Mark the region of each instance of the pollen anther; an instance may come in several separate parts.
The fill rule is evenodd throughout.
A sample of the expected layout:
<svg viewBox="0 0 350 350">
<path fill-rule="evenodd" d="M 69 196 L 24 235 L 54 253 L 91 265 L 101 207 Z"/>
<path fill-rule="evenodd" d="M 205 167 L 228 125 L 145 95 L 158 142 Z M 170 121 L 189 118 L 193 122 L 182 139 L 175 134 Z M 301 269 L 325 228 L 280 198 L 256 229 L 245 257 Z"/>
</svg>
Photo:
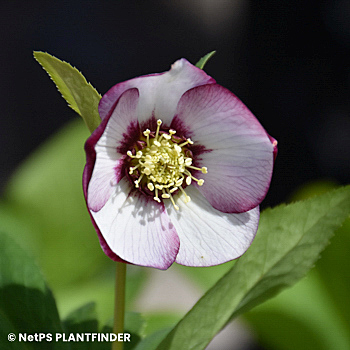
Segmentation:
<svg viewBox="0 0 350 350">
<path fill-rule="evenodd" d="M 193 153 L 185 146 L 194 144 L 190 137 L 180 144 L 178 136 L 176 141 L 172 136 L 176 134 L 176 130 L 171 129 L 167 132 L 159 130 L 162 124 L 162 120 L 158 119 L 155 135 L 148 129 L 144 130 L 142 134 L 146 139 L 140 139 L 144 146 L 141 150 L 135 149 L 127 151 L 127 155 L 131 158 L 130 162 L 129 173 L 135 180 L 135 174 L 140 174 L 134 182 L 136 188 L 145 189 L 154 193 L 154 200 L 161 203 L 163 199 L 169 199 L 176 211 L 180 209 L 176 204 L 173 195 L 177 195 L 178 190 L 184 195 L 184 202 L 188 203 L 191 199 L 186 193 L 183 187 L 191 185 L 192 180 L 196 181 L 199 187 L 203 185 L 204 180 L 193 177 L 189 169 L 200 171 L 204 174 L 208 173 L 206 167 L 199 168 L 192 165 L 193 159 L 188 155 Z M 135 173 L 136 168 L 139 170 Z"/>
</svg>

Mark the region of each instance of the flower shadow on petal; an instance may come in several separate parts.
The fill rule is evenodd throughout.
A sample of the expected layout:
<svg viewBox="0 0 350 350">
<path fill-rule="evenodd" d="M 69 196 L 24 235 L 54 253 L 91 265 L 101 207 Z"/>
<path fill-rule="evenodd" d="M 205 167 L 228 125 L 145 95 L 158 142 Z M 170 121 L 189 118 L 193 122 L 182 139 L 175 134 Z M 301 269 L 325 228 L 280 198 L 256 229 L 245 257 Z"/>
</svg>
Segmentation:
<svg viewBox="0 0 350 350">
<path fill-rule="evenodd" d="M 199 193 L 198 189 L 193 188 L 189 189 L 188 187 L 187 192 L 190 196 L 192 200 L 188 203 L 185 203 L 183 195 L 180 195 L 177 200 L 181 202 L 179 211 L 176 211 L 171 205 L 167 209 L 169 216 L 176 215 L 177 220 L 181 220 L 183 215 L 190 215 L 194 220 L 196 216 L 200 221 L 206 222 L 209 217 L 216 215 L 227 220 L 233 225 L 245 226 L 251 219 L 252 213 L 249 211 L 237 214 L 225 213 L 213 208 L 206 198 Z"/>
<path fill-rule="evenodd" d="M 127 185 L 130 191 L 127 197 L 122 206 L 118 208 L 118 215 L 129 215 L 131 214 L 138 224 L 144 226 L 152 224 L 160 225 L 162 231 L 174 229 L 174 225 L 169 221 L 166 226 L 164 220 L 161 219 L 162 215 L 166 215 L 164 205 L 160 204 L 156 202 L 150 196 L 149 198 L 135 189 L 130 188 L 129 183 Z M 123 187 L 117 186 L 112 198 L 112 203 L 120 192 L 123 191 Z"/>
<path fill-rule="evenodd" d="M 191 198 L 191 201 L 186 204 L 183 196 L 176 199 L 180 209 L 176 212 L 174 208 L 168 208 L 168 213 L 178 233 L 180 240 L 180 249 L 176 261 L 177 263 L 188 266 L 211 266 L 221 264 L 239 258 L 248 249 L 254 238 L 256 233 L 259 219 L 259 208 L 257 207 L 247 212 L 236 214 L 230 214 L 219 211 L 213 208 L 207 200 L 194 188 L 188 188 L 187 193 Z"/>
</svg>

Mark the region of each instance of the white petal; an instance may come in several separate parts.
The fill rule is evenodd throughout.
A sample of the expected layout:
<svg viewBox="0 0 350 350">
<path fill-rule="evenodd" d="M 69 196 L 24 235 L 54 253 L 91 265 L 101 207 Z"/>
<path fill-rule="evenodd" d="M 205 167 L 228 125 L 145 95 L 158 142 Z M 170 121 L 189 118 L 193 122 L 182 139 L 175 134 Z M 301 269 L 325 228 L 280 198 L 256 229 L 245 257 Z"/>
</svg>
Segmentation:
<svg viewBox="0 0 350 350">
<path fill-rule="evenodd" d="M 87 200 L 88 208 L 95 212 L 100 210 L 105 204 L 111 195 L 114 190 L 117 183 L 117 179 L 116 170 L 114 170 L 118 168 L 118 164 L 122 163 L 124 159 L 117 159 L 121 157 L 115 152 L 110 154 L 101 151 L 97 152 L 95 166 L 88 187 L 88 191 Z"/>
<path fill-rule="evenodd" d="M 139 93 L 137 89 L 129 89 L 122 94 L 109 120 L 101 137 L 98 141 L 95 148 L 97 153 L 99 149 L 106 148 L 106 152 L 110 153 L 114 153 L 123 147 L 126 137 L 133 133 L 135 129 L 138 129 L 137 113 L 136 111 L 139 99 Z"/>
<path fill-rule="evenodd" d="M 179 247 L 179 240 L 174 227 L 170 222 L 164 208 L 152 199 L 133 189 L 130 183 L 124 177 L 119 183 L 115 192 L 100 211 L 91 213 L 99 229 L 110 249 L 121 258 L 126 261 L 137 265 L 155 267 L 161 269 L 167 269 L 175 260 Z"/>
<path fill-rule="evenodd" d="M 124 92 L 121 96 L 117 105 L 109 119 L 104 120 L 88 140 L 87 143 L 92 143 L 85 149 L 89 149 L 89 157 L 94 158 L 93 152 L 96 154 L 96 159 L 94 164 L 91 178 L 88 185 L 88 190 L 87 201 L 89 209 L 95 211 L 99 211 L 105 204 L 114 189 L 114 187 L 120 180 L 124 176 L 123 171 L 123 163 L 125 159 L 127 150 L 120 151 L 124 148 L 124 143 L 129 134 L 130 129 L 138 129 L 138 124 L 136 116 L 136 109 L 139 95 L 137 89 L 131 89 Z M 96 144 L 92 146 L 97 137 L 99 138 Z"/>
<path fill-rule="evenodd" d="M 169 125 L 174 115 L 178 101 L 184 92 L 196 86 L 215 83 L 215 80 L 209 76 L 202 70 L 194 66 L 184 59 L 180 59 L 174 63 L 169 71 L 161 74 L 153 74 L 132 79 L 114 86 L 105 94 L 100 102 L 99 108 L 99 112 L 102 119 L 108 116 L 113 108 L 115 102 L 124 91 L 131 88 L 137 88 L 140 93 L 140 98 L 138 108 L 138 116 L 140 123 L 147 121 L 152 115 L 157 119 L 161 119 L 165 125 Z"/>
<path fill-rule="evenodd" d="M 168 214 L 177 231 L 180 241 L 180 248 L 176 260 L 177 263 L 188 266 L 210 266 L 220 264 L 238 258 L 248 249 L 254 238 L 257 230 L 259 218 L 259 206 L 245 213 L 233 214 L 229 214 L 223 213 L 213 208 L 210 204 L 199 192 L 195 187 L 190 186 L 186 188 L 186 193 L 191 197 L 191 201 L 187 203 L 184 202 L 184 196 L 177 197 L 176 202 L 180 208 L 178 212 L 167 202 L 167 208 Z"/>
</svg>

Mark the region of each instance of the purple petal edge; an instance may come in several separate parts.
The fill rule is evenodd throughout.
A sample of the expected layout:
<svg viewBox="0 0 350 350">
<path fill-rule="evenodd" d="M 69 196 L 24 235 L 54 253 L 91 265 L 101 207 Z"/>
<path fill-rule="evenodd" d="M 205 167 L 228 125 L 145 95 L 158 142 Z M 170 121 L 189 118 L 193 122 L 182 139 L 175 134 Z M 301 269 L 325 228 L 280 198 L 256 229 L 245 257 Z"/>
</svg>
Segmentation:
<svg viewBox="0 0 350 350">
<path fill-rule="evenodd" d="M 94 219 L 91 214 L 87 201 L 87 192 L 88 184 L 91 178 L 92 172 L 93 171 L 89 169 L 88 162 L 87 163 L 84 169 L 83 176 L 83 188 L 86 204 L 90 217 L 99 239 L 100 245 L 103 251 L 108 257 L 114 261 L 126 263 L 130 264 L 126 261 L 122 259 L 111 250 L 102 235 Z"/>
<path fill-rule="evenodd" d="M 151 77 L 160 76 L 170 72 L 176 64 L 180 62 L 187 65 L 195 72 L 196 76 L 201 78 L 199 80 L 194 86 L 199 86 L 205 84 L 214 84 L 216 83 L 215 79 L 211 77 L 203 70 L 191 64 L 190 62 L 183 58 L 181 58 L 174 63 L 169 70 L 164 72 L 158 73 L 154 73 L 145 75 L 130 79 L 126 81 L 117 84 L 110 88 L 103 96 L 99 103 L 99 107 L 98 108 L 100 116 L 102 120 L 109 117 L 113 111 L 121 94 L 125 91 L 131 88 L 138 88 L 142 84 L 143 80 Z"/>
<path fill-rule="evenodd" d="M 209 95 L 210 100 L 218 101 L 220 97 L 231 108 L 227 111 L 233 111 L 237 110 L 248 126 L 248 121 L 255 126 L 258 135 L 263 138 L 266 145 L 271 152 L 268 156 L 271 167 L 266 174 L 264 181 L 260 187 L 259 192 L 255 197 L 251 196 L 249 200 L 245 200 L 235 203 L 230 203 L 225 201 L 225 197 L 215 198 L 212 196 L 207 187 L 208 181 L 201 188 L 197 184 L 193 184 L 209 201 L 214 208 L 222 212 L 229 213 L 242 213 L 251 210 L 260 204 L 267 194 L 271 182 L 273 171 L 273 166 L 277 153 L 277 141 L 268 134 L 258 120 L 239 98 L 230 91 L 223 87 L 217 84 L 206 84 L 192 88 L 183 94 L 179 102 L 175 116 L 170 126 L 176 130 L 180 128 L 186 132 L 186 136 L 191 137 L 196 143 L 196 132 L 195 127 L 191 122 L 191 113 L 195 113 L 196 118 L 192 121 L 198 124 L 198 120 L 203 120 L 198 118 L 201 102 L 203 102 L 205 107 Z M 201 147 L 199 154 L 212 153 L 216 152 L 211 145 L 206 144 L 206 140 L 203 139 L 199 141 Z M 199 157 L 198 168 L 206 163 L 201 164 L 201 160 Z M 194 172 L 194 177 L 201 172 Z M 195 107 L 189 108 L 193 102 Z M 196 156 L 194 163 L 197 163 Z M 216 114 L 214 111 L 211 116 Z M 208 104 L 209 108 L 212 105 Z"/>
<path fill-rule="evenodd" d="M 96 152 L 94 148 L 96 144 L 102 135 L 108 122 L 109 118 L 105 118 L 98 127 L 92 134 L 88 139 L 85 144 L 86 160 L 86 164 L 84 168 L 83 175 L 83 191 L 86 204 L 91 220 L 95 229 L 97 233 L 100 244 L 103 251 L 109 258 L 115 261 L 121 262 L 128 263 L 115 254 L 109 247 L 102 235 L 91 214 L 88 204 L 87 200 L 87 196 L 88 186 L 92 176 L 93 170 L 96 160 Z"/>
</svg>

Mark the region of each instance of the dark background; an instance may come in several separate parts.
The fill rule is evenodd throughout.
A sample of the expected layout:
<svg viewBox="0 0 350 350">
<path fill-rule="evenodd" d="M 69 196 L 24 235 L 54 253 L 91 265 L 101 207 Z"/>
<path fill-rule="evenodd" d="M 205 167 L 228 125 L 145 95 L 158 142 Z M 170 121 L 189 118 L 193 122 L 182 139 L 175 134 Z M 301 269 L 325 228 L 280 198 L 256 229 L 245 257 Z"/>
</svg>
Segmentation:
<svg viewBox="0 0 350 350">
<path fill-rule="evenodd" d="M 140 75 L 167 70 L 176 59 L 184 57 L 194 64 L 203 55 L 215 49 L 217 53 L 204 69 L 220 83 L 238 95 L 258 118 L 268 132 L 279 141 L 279 153 L 270 191 L 263 205 L 274 205 L 287 199 L 296 188 L 306 182 L 319 179 L 331 179 L 341 184 L 350 183 L 350 108 L 349 104 L 350 60 L 350 2 L 346 0 L 312 1 L 247 1 L 243 0 L 111 1 L 24 1 L 14 0 L 0 2 L 0 39 L 1 43 L 0 58 L 0 104 L 1 108 L 0 125 L 0 190 L 4 188 L 7 179 L 19 163 L 44 140 L 66 122 L 76 117 L 57 92 L 53 84 L 32 56 L 32 50 L 45 51 L 76 66 L 101 94 L 118 82 Z"/>
</svg>

